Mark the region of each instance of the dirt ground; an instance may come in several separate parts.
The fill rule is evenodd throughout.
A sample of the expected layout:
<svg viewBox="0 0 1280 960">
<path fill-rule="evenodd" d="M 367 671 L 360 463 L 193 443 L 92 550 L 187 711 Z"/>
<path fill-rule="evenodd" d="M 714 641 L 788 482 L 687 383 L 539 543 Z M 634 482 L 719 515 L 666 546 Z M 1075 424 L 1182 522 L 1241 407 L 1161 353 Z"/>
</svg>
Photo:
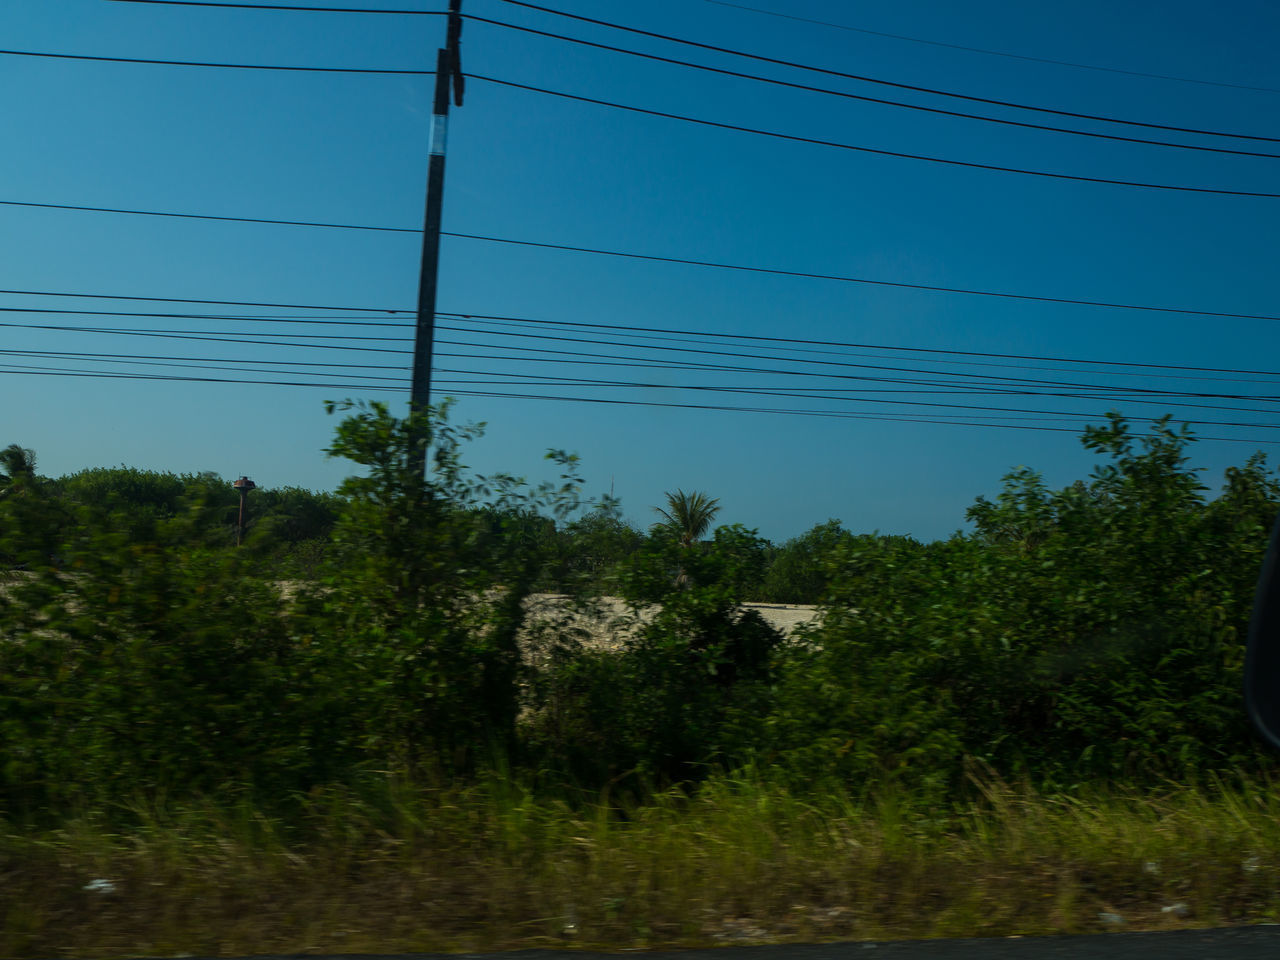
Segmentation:
<svg viewBox="0 0 1280 960">
<path fill-rule="evenodd" d="M 560 623 L 581 632 L 587 644 L 613 648 L 625 643 L 638 627 L 649 621 L 657 611 L 656 607 L 641 610 L 635 619 L 623 599 L 610 596 L 598 598 L 590 609 L 575 609 L 570 598 L 553 594 L 534 594 L 528 599 L 529 633 L 536 636 L 540 624 L 549 627 Z M 755 610 L 770 625 L 785 635 L 791 635 L 796 628 L 815 619 L 819 609 L 811 605 L 756 603 L 742 604 L 741 610 Z"/>
</svg>

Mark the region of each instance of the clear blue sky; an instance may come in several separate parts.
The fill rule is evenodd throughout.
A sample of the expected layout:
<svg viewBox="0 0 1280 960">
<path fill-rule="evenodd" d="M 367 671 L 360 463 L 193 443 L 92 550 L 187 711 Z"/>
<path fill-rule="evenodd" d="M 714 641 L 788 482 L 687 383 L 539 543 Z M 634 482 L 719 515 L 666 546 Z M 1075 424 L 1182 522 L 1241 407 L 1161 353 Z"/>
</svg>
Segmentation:
<svg viewBox="0 0 1280 960">
<path fill-rule="evenodd" d="M 444 223 L 447 231 L 888 281 L 1277 317 L 1280 200 L 1044 179 L 801 144 L 579 103 L 472 79 L 451 118 Z M 0 200 L 406 227 L 421 226 L 431 101 L 429 77 L 284 73 L 0 56 Z M 743 0 L 751 5 L 860 30 L 782 19 L 703 0 L 545 0 L 552 7 L 767 56 L 969 95 L 1189 128 L 1280 137 L 1280 8 L 1265 0 L 1053 4 Z M 665 489 L 700 489 L 722 498 L 722 522 L 742 522 L 779 541 L 835 516 L 852 529 L 940 538 L 962 525 L 965 507 L 1023 463 L 1060 486 L 1087 474 L 1092 463 L 1073 432 L 491 398 L 461 398 L 455 416 L 490 424 L 468 459 L 476 469 L 544 476 L 547 447 L 579 452 L 591 494 L 615 490 L 632 519 L 647 524 Z M 986 298 L 601 257 L 445 237 L 441 261 L 440 311 L 922 348 L 1277 371 L 1278 323 Z M 406 403 L 406 370 L 366 370 L 399 390 L 77 378 L 31 368 L 352 383 L 350 369 L 285 368 L 284 361 L 407 365 L 407 343 L 333 339 L 336 350 L 10 327 L 0 328 L 8 350 L 193 358 L 259 373 L 127 365 L 119 358 L 0 356 L 0 442 L 34 447 L 46 475 L 105 465 L 249 475 L 259 484 L 332 488 L 348 468 L 323 456 L 333 426 L 322 401 L 360 395 Z M 1280 160 L 1129 144 L 950 118 L 711 75 L 469 21 L 462 38 L 465 72 L 732 124 L 894 151 L 1094 177 L 1280 194 Z M 417 235 L 227 223 L 0 206 L 0 289 L 388 308 L 415 304 L 419 251 Z M 191 8 L 92 0 L 9 0 L 0 6 L 0 28 L 8 50 L 221 62 L 429 69 L 444 35 L 443 18 Z M 795 387 L 785 375 L 592 367 L 497 348 L 539 342 L 441 330 L 439 337 L 487 346 L 439 345 L 437 379 L 505 380 L 532 374 L 663 383 L 660 388 L 491 386 L 491 390 L 933 417 L 950 409 L 886 405 L 885 399 L 1000 405 L 1015 410 L 1000 422 L 1079 428 L 1081 417 L 1013 421 L 1017 408 L 1101 415 L 1115 406 L 1136 419 L 1161 412 L 1254 426 L 1200 426 L 1206 436 L 1280 439 L 1274 415 L 1060 397 L 922 394 L 922 388 L 864 381 L 804 381 L 850 398 L 820 401 L 705 393 L 689 386 Z M 465 0 L 463 12 L 676 58 L 873 96 L 1095 131 L 1272 153 L 1280 146 L 1027 113 L 812 74 L 609 30 L 491 0 Z M 407 337 L 409 319 L 383 315 L 401 328 L 273 325 L 245 321 L 37 314 L 5 309 L 7 323 L 192 331 L 252 339 L 267 331 Z M 279 314 L 275 311 L 0 294 L 4 308 Z M 1125 383 L 1164 389 L 1276 396 L 1275 382 L 1122 377 Z M 1266 444 L 1204 441 L 1194 451 L 1210 482 Z M 342 5 L 441 10 L 445 0 L 348 0 Z M 1095 372 L 1012 370 L 1011 376 L 1105 383 Z M 920 356 L 900 350 L 851 361 L 922 368 Z M 1108 68 L 1099 70 L 972 52 L 958 46 Z M 628 348 L 543 341 L 546 348 L 605 352 Z M 1266 411 L 1266 401 L 1194 400 Z M 862 31 L 896 34 L 954 45 L 923 44 Z"/>
</svg>

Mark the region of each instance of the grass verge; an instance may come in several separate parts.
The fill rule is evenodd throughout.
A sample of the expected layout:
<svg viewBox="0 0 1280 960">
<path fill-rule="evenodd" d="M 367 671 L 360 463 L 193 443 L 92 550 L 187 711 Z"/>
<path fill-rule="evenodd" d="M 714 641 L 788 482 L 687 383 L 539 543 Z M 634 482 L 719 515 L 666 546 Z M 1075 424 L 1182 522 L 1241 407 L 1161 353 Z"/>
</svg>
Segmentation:
<svg viewBox="0 0 1280 960">
<path fill-rule="evenodd" d="M 804 799 L 755 781 L 717 779 L 691 797 L 671 792 L 636 806 L 549 800 L 498 780 L 470 789 L 418 790 L 392 785 L 358 798 L 343 790 L 314 794 L 287 823 L 242 806 L 137 807 L 124 816 L 83 815 L 50 830 L 0 823 L 0 957 L 56 957 L 495 950 L 534 947 L 636 948 L 836 939 L 878 939 L 1160 929 L 1280 920 L 1280 793 L 1267 783 L 1170 789 L 1158 795 L 1105 791 L 1059 799 L 997 784 L 982 786 L 979 800 L 941 815 L 922 812 L 920 804 L 833 795 Z"/>
</svg>

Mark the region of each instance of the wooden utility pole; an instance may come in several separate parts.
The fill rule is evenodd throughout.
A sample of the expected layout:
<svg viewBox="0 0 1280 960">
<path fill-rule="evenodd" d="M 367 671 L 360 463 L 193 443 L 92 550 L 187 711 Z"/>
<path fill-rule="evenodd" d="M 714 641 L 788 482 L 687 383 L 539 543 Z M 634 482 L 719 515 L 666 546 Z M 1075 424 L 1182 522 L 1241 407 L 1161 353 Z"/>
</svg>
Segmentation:
<svg viewBox="0 0 1280 960">
<path fill-rule="evenodd" d="M 446 45 L 438 50 L 428 174 L 410 405 L 411 415 L 424 413 L 430 404 L 430 389 L 434 331 L 448 116 L 451 90 L 456 105 L 460 107 L 463 101 L 464 83 L 460 60 L 461 0 L 450 0 Z M 424 443 L 415 452 L 418 470 L 425 473 L 426 447 Z"/>
<path fill-rule="evenodd" d="M 240 547 L 246 524 L 246 503 L 247 493 L 256 487 L 255 483 L 244 475 L 231 484 L 239 492 L 239 509 L 236 539 L 236 546 Z"/>
</svg>

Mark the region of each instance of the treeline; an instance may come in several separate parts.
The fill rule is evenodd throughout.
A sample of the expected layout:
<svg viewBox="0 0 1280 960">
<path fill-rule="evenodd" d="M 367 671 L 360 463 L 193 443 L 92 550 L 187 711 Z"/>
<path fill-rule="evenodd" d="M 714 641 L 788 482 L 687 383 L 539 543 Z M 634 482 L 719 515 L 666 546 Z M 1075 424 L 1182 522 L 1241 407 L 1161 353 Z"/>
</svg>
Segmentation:
<svg viewBox="0 0 1280 960">
<path fill-rule="evenodd" d="M 122 467 L 88 469 L 58 478 L 39 477 L 41 495 L 59 519 L 52 519 L 46 546 L 56 564 L 61 545 L 88 516 L 95 525 L 109 520 L 134 543 L 153 543 L 168 522 L 175 534 L 211 550 L 234 548 L 239 524 L 239 495 L 225 479 L 212 472 L 182 474 Z M 640 530 L 621 516 L 620 504 L 606 499 L 557 522 L 532 504 L 502 508 L 491 505 L 459 505 L 499 551 L 518 541 L 538 565 L 536 588 L 542 592 L 610 594 L 627 561 L 650 538 L 665 533 Z M 242 541 L 243 559 L 265 576 L 280 579 L 318 580 L 339 573 L 344 556 L 331 542 L 343 505 L 341 496 L 294 487 L 257 487 L 250 493 Z M 873 541 L 873 535 L 854 535 L 837 520 L 830 520 L 778 546 L 741 525 L 721 526 L 712 532 L 713 548 L 733 552 L 739 560 L 739 582 L 745 600 L 797 604 L 820 604 L 827 584 L 826 560 L 838 546 Z M 10 474 L 35 476 L 35 452 L 12 444 L 7 453 Z M 0 558 L 12 568 L 16 557 Z M 170 523 L 185 514 L 183 525 Z"/>
<path fill-rule="evenodd" d="M 744 767 L 800 791 L 825 783 L 873 793 L 887 788 L 937 802 L 958 795 L 974 767 L 1056 791 L 1100 781 L 1143 784 L 1225 777 L 1274 769 L 1249 732 L 1240 700 L 1243 647 L 1254 584 L 1280 498 L 1280 485 L 1260 455 L 1231 470 L 1214 496 L 1186 462 L 1190 435 L 1160 420 L 1137 436 L 1121 417 L 1086 431 L 1083 443 L 1106 461 L 1089 479 L 1052 491 L 1029 469 L 1007 476 L 1002 493 L 969 509 L 973 532 L 935 543 L 851 534 L 831 522 L 776 550 L 745 527 L 725 525 L 700 542 L 669 522 L 643 534 L 620 521 L 614 504 L 584 504 L 574 457 L 555 450 L 560 480 L 535 488 L 512 476 L 473 477 L 461 459 L 474 430 L 451 425 L 444 410 L 407 422 L 378 405 L 345 407 L 330 452 L 363 468 L 333 495 L 254 490 L 255 525 L 241 550 L 232 549 L 237 495 L 220 480 L 107 469 L 46 481 L 19 447 L 0 458 L 0 811 L 22 816 L 121 803 L 134 796 L 245 795 L 278 806 L 313 790 L 395 778 L 434 783 L 501 769 L 534 785 L 637 791 Z M 742 601 L 821 599 L 821 621 L 785 641 Z M 623 596 L 634 615 L 613 644 L 582 632 L 600 593 Z M 552 586 L 577 600 L 533 621 L 526 599 Z M 415 454 L 429 439 L 432 465 L 426 480 L 413 469 Z"/>
</svg>

